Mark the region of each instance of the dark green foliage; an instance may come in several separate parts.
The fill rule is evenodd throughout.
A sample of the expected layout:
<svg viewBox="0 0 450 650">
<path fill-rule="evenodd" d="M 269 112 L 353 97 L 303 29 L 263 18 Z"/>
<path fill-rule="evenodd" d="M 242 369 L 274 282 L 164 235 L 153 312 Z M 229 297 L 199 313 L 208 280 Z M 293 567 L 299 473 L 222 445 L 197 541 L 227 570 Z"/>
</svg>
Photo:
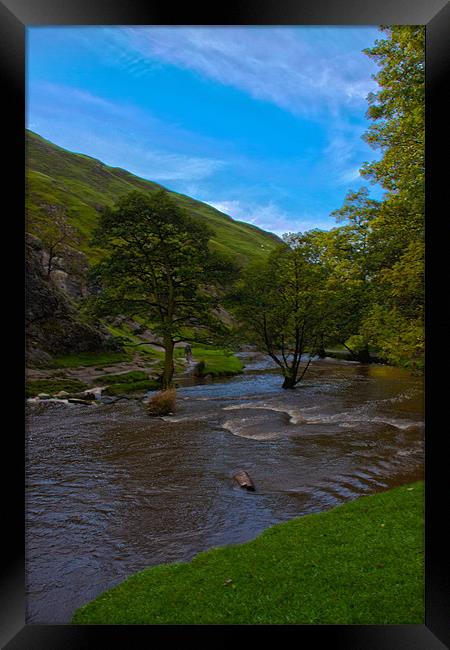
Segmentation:
<svg viewBox="0 0 450 650">
<path fill-rule="evenodd" d="M 424 26 L 404 26 L 382 27 L 387 38 L 376 42 L 373 48 L 364 51 L 379 64 L 380 70 L 376 76 L 379 86 L 378 92 L 370 95 L 368 117 L 374 121 L 365 136 L 366 142 L 383 153 L 379 160 L 364 165 L 362 172 L 367 178 L 382 185 L 386 192 L 382 201 L 376 204 L 360 193 L 349 193 L 343 208 L 335 214 L 350 220 L 351 225 L 359 220 L 366 224 L 365 231 L 364 282 L 365 302 L 358 311 L 359 328 L 352 333 L 359 334 L 387 361 L 419 370 L 423 367 L 424 339 L 424 134 Z"/>
<path fill-rule="evenodd" d="M 124 352 L 124 346 L 128 341 L 127 337 L 119 336 L 110 336 L 104 341 L 102 346 L 103 350 L 113 352 Z"/>
<path fill-rule="evenodd" d="M 315 238 L 320 264 L 326 269 L 328 289 L 328 304 L 337 317 L 327 320 L 324 336 L 330 344 L 342 343 L 353 357 L 366 362 L 374 355 L 386 361 L 419 371 L 423 366 L 424 334 L 423 311 L 424 297 L 424 31 L 422 26 L 396 26 L 383 29 L 388 38 L 376 42 L 366 53 L 380 65 L 380 71 L 376 77 L 380 91 L 369 96 L 369 117 L 374 121 L 365 136 L 367 141 L 383 153 L 380 159 L 363 167 L 362 173 L 374 182 L 380 183 L 386 192 L 381 202 L 371 199 L 366 188 L 349 192 L 342 207 L 332 213 L 342 225 L 327 232 L 311 231 L 308 235 Z"/>
<path fill-rule="evenodd" d="M 197 555 L 190 563 L 161 565 L 136 574 L 78 610 L 71 621 L 76 624 L 101 624 L 105 625 L 134 624 L 305 624 L 354 625 L 424 624 L 424 597 L 423 482 L 383 493 L 361 498 L 329 511 L 305 516 L 271 527 L 253 541 L 245 544 L 215 549 Z"/>
<path fill-rule="evenodd" d="M 212 233 L 210 229 L 188 216 L 165 191 L 161 190 L 149 196 L 141 192 L 132 192 L 122 197 L 114 208 L 103 211 L 94 239 L 106 251 L 106 256 L 92 271 L 100 288 L 91 302 L 98 315 L 137 315 L 152 323 L 152 332 L 163 341 L 165 356 L 161 387 L 166 388 L 171 385 L 174 369 L 174 346 L 176 342 L 189 339 L 192 334 L 198 339 L 202 332 L 221 331 L 226 328 L 214 312 L 219 306 L 218 287 L 232 281 L 237 271 L 236 267 L 220 253 L 210 253 L 208 242 Z"/>
<path fill-rule="evenodd" d="M 205 361 L 201 360 L 196 365 L 194 369 L 194 374 L 195 376 L 200 378 L 205 376 L 205 365 L 206 367 Z"/>
<path fill-rule="evenodd" d="M 294 388 L 302 379 L 311 361 L 302 364 L 302 356 L 307 352 L 314 356 L 324 344 L 324 334 L 331 325 L 327 322 L 334 316 L 329 303 L 330 297 L 327 282 L 327 269 L 320 261 L 320 250 L 317 245 L 316 236 L 312 233 L 285 236 L 285 243 L 272 253 L 267 263 L 253 266 L 246 270 L 233 295 L 234 311 L 243 325 L 242 335 L 271 357 L 281 369 L 284 379 L 283 388 Z"/>
</svg>

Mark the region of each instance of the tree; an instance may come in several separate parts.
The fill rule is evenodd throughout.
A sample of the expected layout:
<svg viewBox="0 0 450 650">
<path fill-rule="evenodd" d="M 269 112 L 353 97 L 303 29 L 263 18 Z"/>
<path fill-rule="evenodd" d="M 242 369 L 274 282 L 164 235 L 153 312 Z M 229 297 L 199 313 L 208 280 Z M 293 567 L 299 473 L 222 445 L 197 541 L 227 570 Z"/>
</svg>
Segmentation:
<svg viewBox="0 0 450 650">
<path fill-rule="evenodd" d="M 150 195 L 134 191 L 120 198 L 116 206 L 103 212 L 93 242 L 103 247 L 108 255 L 93 269 L 93 274 L 102 289 L 95 298 L 96 313 L 123 315 L 142 315 L 149 322 L 155 335 L 161 339 L 165 354 L 161 381 L 163 389 L 171 386 L 174 370 L 174 349 L 176 341 L 201 340 L 202 334 L 220 329 L 220 320 L 214 311 L 218 304 L 218 292 L 213 287 L 224 285 L 233 279 L 234 267 L 228 260 L 217 253 L 212 254 L 207 246 L 212 233 L 210 229 L 186 215 L 163 189 Z"/>
<path fill-rule="evenodd" d="M 388 38 L 376 42 L 373 48 L 366 50 L 367 55 L 378 63 L 381 71 L 375 76 L 381 89 L 369 97 L 368 117 L 374 121 L 366 135 L 367 142 L 383 152 L 381 159 L 365 166 L 361 172 L 373 181 L 381 184 L 387 191 L 381 206 L 380 216 L 374 225 L 374 236 L 385 253 L 378 266 L 376 299 L 372 310 L 362 324 L 362 328 L 389 361 L 419 369 L 423 364 L 424 246 L 424 137 L 424 84 L 425 80 L 424 59 L 424 44 L 425 34 L 423 26 L 382 27 Z"/>
<path fill-rule="evenodd" d="M 273 252 L 266 263 L 261 263 L 248 269 L 239 282 L 234 295 L 235 311 L 236 315 L 243 325 L 242 330 L 251 341 L 272 358 L 281 370 L 284 378 L 282 388 L 293 389 L 303 378 L 310 364 L 312 356 L 320 349 L 326 320 L 330 315 L 328 300 L 329 296 L 326 281 L 326 272 L 319 259 L 319 252 L 313 235 L 308 234 L 291 234 L 284 237 L 285 243 Z M 308 360 L 302 365 L 302 357 L 306 352 L 310 353 Z"/>
<path fill-rule="evenodd" d="M 365 140 L 373 147 L 382 151 L 383 155 L 381 159 L 364 165 L 362 173 L 374 182 L 380 183 L 389 193 L 388 200 L 397 197 L 396 205 L 405 205 L 409 216 L 408 226 L 420 234 L 423 230 L 424 190 L 424 140 L 425 136 L 424 123 L 425 106 L 424 101 L 425 67 L 424 55 L 425 39 L 424 26 L 405 26 L 381 27 L 387 38 L 376 41 L 374 46 L 363 51 L 381 67 L 375 78 L 381 88 L 378 92 L 370 94 L 368 98 L 369 103 L 368 116 L 373 122 L 365 135 Z"/>
<path fill-rule="evenodd" d="M 365 53 L 381 67 L 375 77 L 380 89 L 368 97 L 369 107 L 367 115 L 373 122 L 363 138 L 374 148 L 381 151 L 382 157 L 364 165 L 360 173 L 374 183 L 379 183 L 387 191 L 378 205 L 359 192 L 349 194 L 343 207 L 334 213 L 339 219 L 345 218 L 355 227 L 357 220 L 366 221 L 364 257 L 358 253 L 359 262 L 365 270 L 366 305 L 359 311 L 359 324 L 354 334 L 358 334 L 379 351 L 380 356 L 391 362 L 417 368 L 423 366 L 423 316 L 424 288 L 423 284 L 424 234 L 424 26 L 393 26 L 380 28 L 387 38 L 377 40 L 372 48 L 366 49 Z"/>
<path fill-rule="evenodd" d="M 377 270 L 376 262 L 378 254 L 377 247 L 373 240 L 373 225 L 379 214 L 380 203 L 370 198 L 367 188 L 362 188 L 358 191 L 348 193 L 342 207 L 332 213 L 338 222 L 346 222 L 341 226 L 323 234 L 323 246 L 322 261 L 328 266 L 331 277 L 330 282 L 334 283 L 333 297 L 339 317 L 335 330 L 335 339 L 345 347 L 355 359 L 364 362 L 370 362 L 368 340 L 358 334 L 364 316 L 370 308 L 372 300 L 373 279 Z"/>
<path fill-rule="evenodd" d="M 65 207 L 51 204 L 42 206 L 42 213 L 30 219 L 29 224 L 30 230 L 40 239 L 47 254 L 46 267 L 46 276 L 49 280 L 53 271 L 61 268 L 61 258 L 64 258 L 64 270 L 68 269 L 76 273 L 80 271 L 75 250 L 80 243 L 80 239 L 75 228 L 68 223 Z"/>
</svg>

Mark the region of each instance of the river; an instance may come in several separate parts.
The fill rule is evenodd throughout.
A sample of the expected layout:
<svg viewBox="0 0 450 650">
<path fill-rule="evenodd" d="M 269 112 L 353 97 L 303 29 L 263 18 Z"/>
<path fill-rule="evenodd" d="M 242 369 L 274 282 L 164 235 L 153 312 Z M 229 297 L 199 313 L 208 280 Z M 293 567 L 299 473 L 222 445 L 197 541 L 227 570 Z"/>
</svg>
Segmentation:
<svg viewBox="0 0 450 650">
<path fill-rule="evenodd" d="M 251 540 L 269 526 L 296 516 L 327 509 L 351 499 L 423 478 L 423 381 L 398 368 L 325 360 L 312 363 L 302 384 L 294 391 L 281 390 L 280 375 L 259 362 L 249 366 L 245 373 L 234 378 L 178 388 L 176 415 L 151 419 L 140 400 L 88 406 L 50 402 L 27 407 L 26 484 L 26 535 L 27 623 L 68 623 L 75 609 L 132 574 L 154 564 L 188 560 L 204 549 Z M 254 494 L 241 489 L 231 478 L 238 469 L 246 469 L 257 487 Z"/>
</svg>

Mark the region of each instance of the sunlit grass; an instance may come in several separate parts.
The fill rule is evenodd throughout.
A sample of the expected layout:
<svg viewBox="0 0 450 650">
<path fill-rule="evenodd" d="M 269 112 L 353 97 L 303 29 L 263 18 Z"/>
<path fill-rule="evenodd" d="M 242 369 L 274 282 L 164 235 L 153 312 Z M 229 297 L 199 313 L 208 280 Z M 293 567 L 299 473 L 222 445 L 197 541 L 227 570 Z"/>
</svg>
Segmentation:
<svg viewBox="0 0 450 650">
<path fill-rule="evenodd" d="M 161 565 L 138 573 L 78 610 L 74 615 L 73 624 L 291 624 L 424 624 L 424 598 L 423 481 L 383 493 L 361 498 L 326 512 L 304 516 L 270 528 L 252 542 L 212 550 L 198 555 L 189 563 Z M 242 498 L 250 499 L 255 496 L 243 494 Z"/>
</svg>

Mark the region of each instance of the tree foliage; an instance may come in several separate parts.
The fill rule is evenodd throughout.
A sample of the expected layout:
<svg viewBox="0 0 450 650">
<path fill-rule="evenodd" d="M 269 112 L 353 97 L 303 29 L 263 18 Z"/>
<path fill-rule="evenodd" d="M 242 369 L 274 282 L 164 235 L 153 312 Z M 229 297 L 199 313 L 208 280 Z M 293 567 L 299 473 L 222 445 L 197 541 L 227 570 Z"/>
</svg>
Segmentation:
<svg viewBox="0 0 450 650">
<path fill-rule="evenodd" d="M 294 388 L 302 379 L 309 366 L 312 356 L 317 353 L 323 342 L 323 335 L 327 328 L 326 320 L 331 316 L 329 289 L 326 282 L 326 268 L 320 261 L 319 251 L 314 233 L 285 236 L 285 243 L 272 253 L 267 263 L 254 266 L 244 273 L 234 297 L 235 313 L 243 325 L 243 330 L 247 339 L 266 352 L 280 368 L 284 377 L 283 388 Z M 309 358 L 305 361 L 304 356 L 306 352 Z"/>
<path fill-rule="evenodd" d="M 286 246 L 273 254 L 267 267 L 248 272 L 242 286 L 240 314 L 259 346 L 265 349 L 281 368 L 288 382 L 298 382 L 299 357 L 306 349 L 315 351 L 319 341 L 341 342 L 362 360 L 369 360 L 369 348 L 386 361 L 418 369 L 423 366 L 424 174 L 424 28 L 420 26 L 380 27 L 385 36 L 364 52 L 380 66 L 376 77 L 379 90 L 368 97 L 368 116 L 372 123 L 364 137 L 371 146 L 381 152 L 379 159 L 363 165 L 362 173 L 367 179 L 382 186 L 386 193 L 380 202 L 371 198 L 366 188 L 349 192 L 341 208 L 331 213 L 341 225 L 326 232 L 316 230 L 286 237 Z"/>
<path fill-rule="evenodd" d="M 134 191 L 122 197 L 114 208 L 105 210 L 102 215 L 96 232 L 95 243 L 107 251 L 107 257 L 94 268 L 93 275 L 101 289 L 95 299 L 96 313 L 144 316 L 166 351 L 162 381 L 163 389 L 171 386 L 174 369 L 173 352 L 176 341 L 202 339 L 201 333 L 220 327 L 220 321 L 214 311 L 218 304 L 217 287 L 225 284 L 232 279 L 234 271 L 233 265 L 217 253 L 211 254 L 207 243 L 213 233 L 204 225 L 188 217 L 169 196 L 163 189 L 150 195 Z"/>
<path fill-rule="evenodd" d="M 373 121 L 364 138 L 372 147 L 382 152 L 380 159 L 363 165 L 362 174 L 374 183 L 378 183 L 387 191 L 379 204 L 369 199 L 366 191 L 350 193 L 341 209 L 335 212 L 335 217 L 348 219 L 347 229 L 353 225 L 364 235 L 364 245 L 357 249 L 357 260 L 364 277 L 365 303 L 359 312 L 358 333 L 387 360 L 393 363 L 419 369 L 423 366 L 424 236 L 424 26 L 394 26 L 381 28 L 387 38 L 377 40 L 372 48 L 366 49 L 365 53 L 379 65 L 380 70 L 375 77 L 380 90 L 369 95 L 368 117 Z"/>
</svg>

